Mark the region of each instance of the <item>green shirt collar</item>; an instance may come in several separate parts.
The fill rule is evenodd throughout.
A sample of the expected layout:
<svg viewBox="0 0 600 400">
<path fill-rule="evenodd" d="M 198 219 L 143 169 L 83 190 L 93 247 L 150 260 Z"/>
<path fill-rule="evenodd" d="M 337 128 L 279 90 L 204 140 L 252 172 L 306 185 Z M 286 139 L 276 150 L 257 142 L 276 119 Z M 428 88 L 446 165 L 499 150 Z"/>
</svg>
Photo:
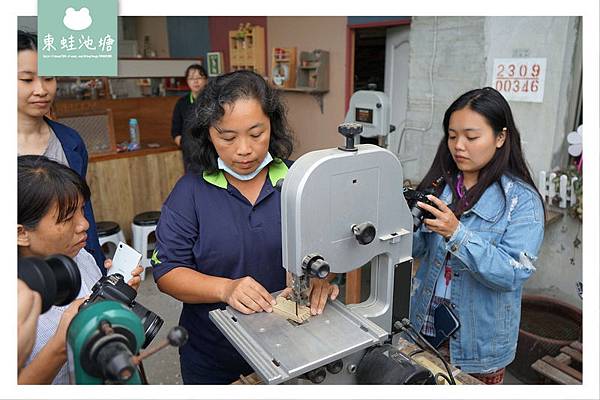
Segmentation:
<svg viewBox="0 0 600 400">
<path fill-rule="evenodd" d="M 276 158 L 268 165 L 268 176 L 273 188 L 278 181 L 286 176 L 288 171 L 288 166 L 280 159 Z M 215 186 L 225 189 L 228 187 L 228 183 L 222 170 L 217 171 L 213 173 L 203 172 L 203 179 L 207 182 Z"/>
</svg>

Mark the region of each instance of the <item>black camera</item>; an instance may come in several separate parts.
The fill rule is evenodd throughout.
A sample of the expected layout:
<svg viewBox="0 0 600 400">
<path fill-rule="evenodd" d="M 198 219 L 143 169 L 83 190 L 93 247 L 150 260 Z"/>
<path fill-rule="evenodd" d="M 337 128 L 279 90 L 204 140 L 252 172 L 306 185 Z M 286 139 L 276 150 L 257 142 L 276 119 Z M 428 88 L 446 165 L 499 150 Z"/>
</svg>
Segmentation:
<svg viewBox="0 0 600 400">
<path fill-rule="evenodd" d="M 441 177 L 432 183 L 432 187 L 422 191 L 412 189 L 408 187 L 404 187 L 403 192 L 406 201 L 413 217 L 413 231 L 416 231 L 421 225 L 424 219 L 431 219 L 436 218 L 431 213 L 417 206 L 417 202 L 421 202 L 436 208 L 438 207 L 431 201 L 427 197 L 427 195 L 436 195 L 437 190 L 443 182 L 445 178 Z"/>
<path fill-rule="evenodd" d="M 81 277 L 80 272 L 76 264 L 70 257 L 63 255 L 53 255 L 44 259 L 36 257 L 22 257 L 18 259 L 18 278 L 22 280 L 28 285 L 30 289 L 39 293 L 42 300 L 42 307 L 41 312 L 44 313 L 49 310 L 52 305 L 61 306 L 69 304 L 76 298 L 80 291 L 81 285 Z"/>
<path fill-rule="evenodd" d="M 119 273 L 102 277 L 93 287 L 89 298 L 83 303 L 81 308 L 99 301 L 108 300 L 112 300 L 120 302 L 130 308 L 140 319 L 144 328 L 145 340 L 141 348 L 146 348 L 154 338 L 164 323 L 163 319 L 134 300 L 137 295 L 137 291 L 126 283 L 123 276 Z"/>
</svg>

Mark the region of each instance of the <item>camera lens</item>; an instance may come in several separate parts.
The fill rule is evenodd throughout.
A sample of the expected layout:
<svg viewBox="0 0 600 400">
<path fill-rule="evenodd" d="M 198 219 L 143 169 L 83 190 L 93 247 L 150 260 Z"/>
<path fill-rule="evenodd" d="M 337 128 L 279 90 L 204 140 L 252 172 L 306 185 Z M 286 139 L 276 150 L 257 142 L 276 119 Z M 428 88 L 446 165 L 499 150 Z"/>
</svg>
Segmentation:
<svg viewBox="0 0 600 400">
<path fill-rule="evenodd" d="M 75 262 L 69 257 L 62 255 L 54 255 L 46 258 L 46 261 L 53 271 L 56 281 L 56 287 L 57 291 L 54 305 L 61 306 L 69 304 L 76 298 L 79 293 L 81 286 L 81 277 L 80 272 Z"/>
<path fill-rule="evenodd" d="M 71 303 L 79 293 L 81 285 L 81 277 L 79 269 L 72 259 L 63 255 L 55 255 L 47 257 L 45 260 L 35 257 L 27 257 L 19 258 L 18 263 L 18 278 L 22 280 L 33 290 L 39 293 L 42 299 L 42 313 L 46 312 L 52 305 L 61 306 Z"/>
<path fill-rule="evenodd" d="M 151 342 L 161 328 L 164 322 L 163 319 L 137 302 L 132 302 L 131 307 L 132 310 L 140 319 L 144 328 L 145 340 L 141 348 L 146 348 Z"/>
</svg>

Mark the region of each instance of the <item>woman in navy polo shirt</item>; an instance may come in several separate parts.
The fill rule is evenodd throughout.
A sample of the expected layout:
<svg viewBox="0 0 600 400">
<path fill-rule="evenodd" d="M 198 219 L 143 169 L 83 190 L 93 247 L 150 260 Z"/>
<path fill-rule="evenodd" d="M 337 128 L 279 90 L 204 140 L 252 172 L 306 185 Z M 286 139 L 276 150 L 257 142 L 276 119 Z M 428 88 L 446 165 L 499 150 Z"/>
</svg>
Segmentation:
<svg viewBox="0 0 600 400">
<path fill-rule="evenodd" d="M 157 246 L 152 259 L 154 276 L 159 289 L 184 303 L 179 323 L 190 332 L 190 339 L 180 350 L 181 371 L 184 384 L 227 384 L 252 371 L 250 367 L 209 319 L 209 311 L 228 305 L 243 313 L 270 312 L 275 301 L 270 294 L 286 287 L 286 274 L 282 266 L 280 192 L 273 187 L 287 172 L 289 163 L 284 160 L 291 155 L 293 146 L 284 106 L 277 91 L 269 86 L 261 76 L 249 71 L 237 71 L 219 77 L 209 82 L 199 97 L 194 125 L 185 135 L 184 157 L 190 168 L 187 174 L 179 180 L 163 206 L 156 232 Z M 321 313 L 328 297 L 334 299 L 340 290 L 326 280 L 314 280 L 311 296 L 311 310 L 314 314 Z"/>
</svg>

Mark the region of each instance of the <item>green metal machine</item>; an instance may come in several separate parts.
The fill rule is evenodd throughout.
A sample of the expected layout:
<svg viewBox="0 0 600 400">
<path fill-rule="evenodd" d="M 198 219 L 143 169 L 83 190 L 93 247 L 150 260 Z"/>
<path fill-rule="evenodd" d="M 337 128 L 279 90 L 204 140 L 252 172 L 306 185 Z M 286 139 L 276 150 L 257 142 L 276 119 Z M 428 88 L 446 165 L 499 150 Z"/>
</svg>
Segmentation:
<svg viewBox="0 0 600 400">
<path fill-rule="evenodd" d="M 80 310 L 71 323 L 67 332 L 67 349 L 72 383 L 79 384 L 112 384 L 116 383 L 135 384 L 141 384 L 142 380 L 140 371 L 135 356 L 140 350 L 145 340 L 144 327 L 139 317 L 127 306 L 119 302 L 111 300 L 103 300 L 86 306 Z"/>
</svg>

